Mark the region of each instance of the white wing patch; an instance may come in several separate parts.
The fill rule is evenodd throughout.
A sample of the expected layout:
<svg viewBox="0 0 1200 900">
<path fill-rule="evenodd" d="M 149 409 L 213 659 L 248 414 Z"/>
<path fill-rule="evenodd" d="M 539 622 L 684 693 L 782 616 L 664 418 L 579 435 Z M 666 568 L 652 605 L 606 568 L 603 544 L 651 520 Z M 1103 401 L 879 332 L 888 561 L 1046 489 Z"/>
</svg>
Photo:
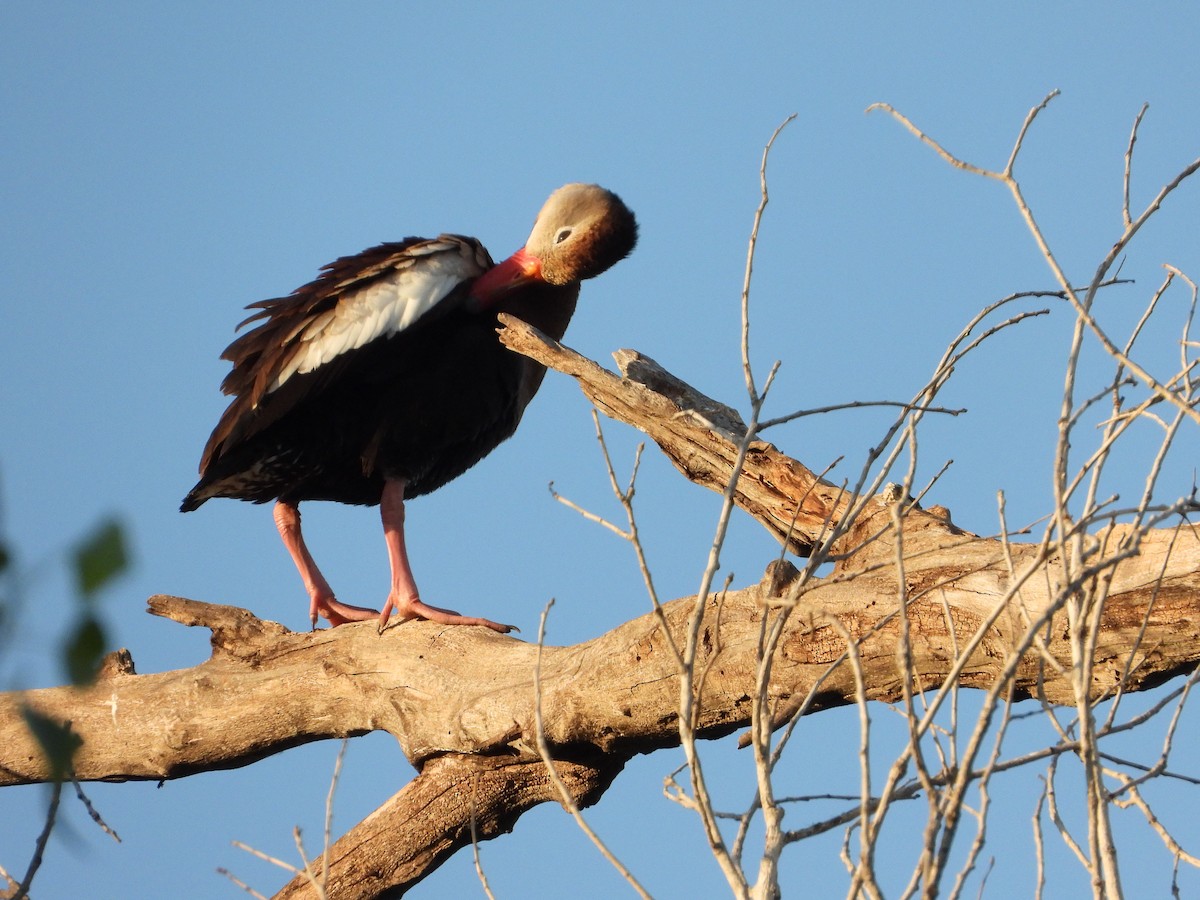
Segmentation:
<svg viewBox="0 0 1200 900">
<path fill-rule="evenodd" d="M 295 374 L 309 373 L 340 355 L 364 346 L 380 337 L 395 334 L 409 327 L 444 298 L 460 283 L 480 274 L 482 270 L 475 260 L 453 250 L 462 248 L 447 241 L 433 240 L 409 249 L 394 271 L 362 288 L 345 293 L 333 308 L 297 326 L 284 343 L 295 345 L 287 361 L 268 389 L 268 393 L 277 389 Z"/>
</svg>

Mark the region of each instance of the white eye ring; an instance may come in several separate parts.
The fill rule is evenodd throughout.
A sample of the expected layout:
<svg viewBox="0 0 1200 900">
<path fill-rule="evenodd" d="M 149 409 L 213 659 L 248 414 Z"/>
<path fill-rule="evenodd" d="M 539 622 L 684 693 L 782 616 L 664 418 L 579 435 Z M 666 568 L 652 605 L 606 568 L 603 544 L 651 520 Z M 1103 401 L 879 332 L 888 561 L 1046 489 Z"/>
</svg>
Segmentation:
<svg viewBox="0 0 1200 900">
<path fill-rule="evenodd" d="M 571 236 L 573 230 L 569 227 L 564 227 L 557 233 L 554 240 L 555 244 L 561 243 Z"/>
</svg>

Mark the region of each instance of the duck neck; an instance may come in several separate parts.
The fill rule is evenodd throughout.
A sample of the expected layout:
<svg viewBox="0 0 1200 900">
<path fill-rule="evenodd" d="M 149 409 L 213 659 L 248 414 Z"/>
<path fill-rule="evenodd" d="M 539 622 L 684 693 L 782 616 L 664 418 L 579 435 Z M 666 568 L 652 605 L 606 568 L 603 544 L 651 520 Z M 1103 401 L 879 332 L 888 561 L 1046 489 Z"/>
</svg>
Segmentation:
<svg viewBox="0 0 1200 900">
<path fill-rule="evenodd" d="M 561 340 L 575 309 L 579 292 L 579 285 L 556 286 L 545 284 L 533 284 L 513 291 L 504 297 L 494 307 L 495 311 L 508 313 L 533 326 L 555 340 Z"/>
</svg>

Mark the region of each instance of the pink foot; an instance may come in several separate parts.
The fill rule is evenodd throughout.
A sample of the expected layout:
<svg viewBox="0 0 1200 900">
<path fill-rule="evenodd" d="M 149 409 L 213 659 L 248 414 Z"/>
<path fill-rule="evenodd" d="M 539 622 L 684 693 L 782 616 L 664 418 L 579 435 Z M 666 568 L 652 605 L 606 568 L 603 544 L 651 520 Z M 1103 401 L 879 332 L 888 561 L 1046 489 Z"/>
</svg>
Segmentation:
<svg viewBox="0 0 1200 900">
<path fill-rule="evenodd" d="M 416 618 L 424 619 L 446 625 L 480 625 L 501 633 L 520 630 L 512 626 L 481 618 L 463 616 L 454 611 L 429 605 L 421 601 L 408 559 L 404 536 L 405 507 L 404 502 L 405 480 L 390 477 L 385 482 L 380 504 L 381 514 L 392 577 L 392 583 L 387 601 L 379 617 L 379 629 L 381 633 L 387 626 L 390 615 L 395 609 L 401 622 Z"/>
<path fill-rule="evenodd" d="M 389 619 L 393 610 L 397 613 L 398 624 L 413 619 L 423 619 L 447 625 L 479 625 L 503 634 L 520 630 L 515 626 L 499 623 L 485 618 L 463 616 L 454 611 L 426 604 L 417 597 L 401 600 L 392 593 L 379 616 L 378 628 L 381 634 L 389 624 Z"/>
<path fill-rule="evenodd" d="M 364 621 L 376 618 L 379 614 L 376 610 L 343 603 L 331 595 L 326 596 L 314 596 L 310 598 L 310 620 L 315 628 L 319 617 L 325 619 L 334 627 L 354 621 Z"/>
</svg>

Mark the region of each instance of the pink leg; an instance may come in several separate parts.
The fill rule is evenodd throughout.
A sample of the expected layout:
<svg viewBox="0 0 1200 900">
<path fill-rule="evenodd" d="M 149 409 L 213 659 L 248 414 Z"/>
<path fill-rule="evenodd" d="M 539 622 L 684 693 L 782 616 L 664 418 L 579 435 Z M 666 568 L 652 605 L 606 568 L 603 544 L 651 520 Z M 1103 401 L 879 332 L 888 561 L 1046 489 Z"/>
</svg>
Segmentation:
<svg viewBox="0 0 1200 900">
<path fill-rule="evenodd" d="M 370 619 L 377 615 L 375 610 L 341 603 L 335 597 L 329 585 L 310 554 L 302 537 L 300 513 L 297 506 L 280 500 L 275 504 L 274 519 L 284 544 L 301 575 L 310 598 L 310 620 L 315 629 L 319 616 L 323 616 L 334 626 L 353 621 Z"/>
<path fill-rule="evenodd" d="M 463 616 L 454 611 L 428 605 L 421 601 L 408 559 L 404 538 L 404 493 L 406 482 L 402 479 L 387 479 L 381 498 L 381 515 L 391 570 L 392 583 L 389 595 L 379 620 L 380 632 L 385 628 L 392 610 L 396 611 L 401 622 L 417 617 L 448 625 L 481 625 L 502 633 L 517 630 L 514 626 L 497 623 L 487 619 Z"/>
</svg>

